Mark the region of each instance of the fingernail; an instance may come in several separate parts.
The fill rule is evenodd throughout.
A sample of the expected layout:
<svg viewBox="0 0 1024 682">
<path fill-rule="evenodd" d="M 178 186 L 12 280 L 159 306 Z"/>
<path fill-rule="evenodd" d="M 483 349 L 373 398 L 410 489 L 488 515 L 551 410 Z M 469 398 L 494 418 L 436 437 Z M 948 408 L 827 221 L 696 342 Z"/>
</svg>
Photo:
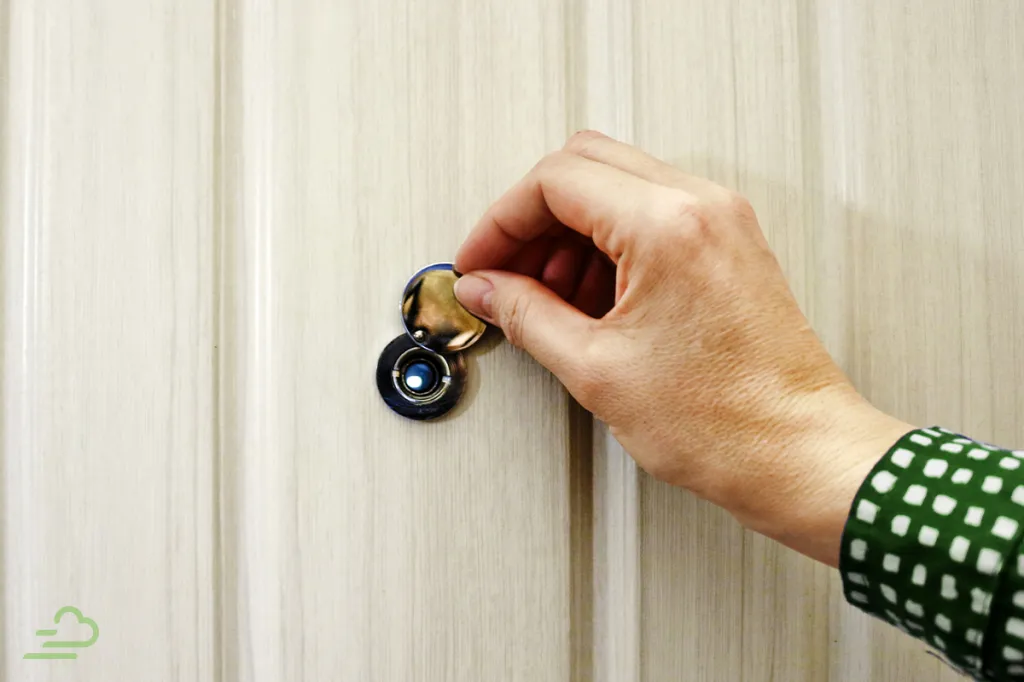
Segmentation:
<svg viewBox="0 0 1024 682">
<path fill-rule="evenodd" d="M 491 298 L 493 290 L 493 284 L 484 278 L 473 275 L 464 275 L 455 282 L 454 289 L 455 294 L 460 303 L 472 313 L 491 321 Z"/>
</svg>

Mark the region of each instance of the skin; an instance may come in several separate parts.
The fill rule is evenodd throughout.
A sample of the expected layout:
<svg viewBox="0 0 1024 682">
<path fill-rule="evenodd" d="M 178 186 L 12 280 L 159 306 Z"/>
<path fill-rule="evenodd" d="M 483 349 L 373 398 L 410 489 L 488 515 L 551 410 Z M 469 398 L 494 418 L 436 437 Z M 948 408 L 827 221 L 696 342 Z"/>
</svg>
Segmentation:
<svg viewBox="0 0 1024 682">
<path fill-rule="evenodd" d="M 456 283 L 456 296 L 470 311 L 500 327 L 512 344 L 527 351 L 564 384 L 577 401 L 604 422 L 641 468 L 657 478 L 685 489 L 729 511 L 740 523 L 823 563 L 837 566 L 842 531 L 857 489 L 886 449 L 914 427 L 877 410 L 862 397 L 828 354 L 801 312 L 764 237 L 750 203 L 738 194 L 707 180 L 687 174 L 636 149 L 593 131 L 575 134 L 560 151 L 548 155 L 489 208 L 458 250 L 454 267 L 465 275 Z"/>
</svg>

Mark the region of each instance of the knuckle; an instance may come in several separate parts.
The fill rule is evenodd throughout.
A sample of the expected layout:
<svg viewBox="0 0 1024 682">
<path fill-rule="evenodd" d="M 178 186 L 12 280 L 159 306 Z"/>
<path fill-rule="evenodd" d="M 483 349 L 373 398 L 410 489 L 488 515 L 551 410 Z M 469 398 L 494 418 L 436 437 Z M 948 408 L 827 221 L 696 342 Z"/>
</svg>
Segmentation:
<svg viewBox="0 0 1024 682">
<path fill-rule="evenodd" d="M 682 238 L 689 244 L 693 246 L 700 246 L 707 243 L 713 235 L 713 221 L 711 212 L 705 205 L 691 205 L 680 217 L 679 230 Z"/>
<path fill-rule="evenodd" d="M 709 207 L 685 192 L 676 192 L 664 202 L 658 224 L 658 228 L 652 240 L 652 247 L 659 249 L 666 248 L 699 247 L 712 236 L 712 212 Z"/>
<path fill-rule="evenodd" d="M 595 130 L 583 130 L 573 134 L 567 141 L 563 148 L 564 151 L 579 155 L 585 155 L 586 150 L 594 144 L 600 141 L 607 139 L 607 136 Z"/>
<path fill-rule="evenodd" d="M 754 207 L 746 197 L 736 192 L 730 192 L 726 201 L 726 205 L 732 215 L 736 217 L 741 222 L 745 223 L 751 221 L 756 221 L 756 215 Z"/>
<path fill-rule="evenodd" d="M 668 226 L 677 226 L 693 219 L 693 216 L 700 216 L 703 212 L 700 200 L 688 192 L 681 190 L 670 190 L 662 204 L 662 222 Z"/>
<path fill-rule="evenodd" d="M 564 162 L 565 152 L 561 150 L 546 153 L 535 165 L 532 172 L 536 175 L 542 175 L 556 168 Z"/>
</svg>

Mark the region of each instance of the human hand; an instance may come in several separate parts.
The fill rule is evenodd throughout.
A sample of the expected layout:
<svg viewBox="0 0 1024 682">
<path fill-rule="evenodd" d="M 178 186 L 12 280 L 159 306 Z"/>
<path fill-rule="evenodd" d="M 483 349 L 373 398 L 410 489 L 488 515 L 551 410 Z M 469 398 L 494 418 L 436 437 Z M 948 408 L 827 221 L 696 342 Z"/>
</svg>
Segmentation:
<svg viewBox="0 0 1024 682">
<path fill-rule="evenodd" d="M 842 529 L 856 490 L 876 460 L 911 427 L 874 409 L 856 391 L 826 351 L 803 316 L 762 233 L 751 205 L 737 193 L 685 173 L 624 144 L 591 131 L 573 136 L 563 150 L 548 155 L 487 211 L 457 252 L 455 268 L 465 274 L 456 284 L 456 294 L 467 309 L 501 327 L 510 342 L 523 348 L 558 377 L 576 399 L 605 423 L 639 465 L 657 478 L 685 488 L 727 509 L 742 523 L 826 563 L 835 564 Z"/>
</svg>

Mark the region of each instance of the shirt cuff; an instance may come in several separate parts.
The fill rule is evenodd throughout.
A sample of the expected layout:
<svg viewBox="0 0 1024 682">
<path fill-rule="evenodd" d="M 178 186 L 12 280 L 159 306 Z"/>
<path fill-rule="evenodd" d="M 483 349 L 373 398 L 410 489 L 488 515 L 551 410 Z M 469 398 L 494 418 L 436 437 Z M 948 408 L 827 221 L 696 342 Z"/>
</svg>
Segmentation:
<svg viewBox="0 0 1024 682">
<path fill-rule="evenodd" d="M 1012 452 L 936 427 L 906 433 L 877 463 L 855 497 L 843 535 L 839 565 L 845 598 L 852 604 L 932 646 L 951 667 L 978 679 L 1004 679 L 1000 676 L 1024 671 L 1024 611 L 1010 613 L 1003 599 L 1009 590 L 1009 606 L 1014 606 L 1017 590 L 1024 608 L 1024 583 L 1016 562 L 1024 529 L 1019 521 L 1024 507 L 1024 452 Z M 993 610 L 993 596 L 999 595 L 999 602 Z"/>
</svg>

